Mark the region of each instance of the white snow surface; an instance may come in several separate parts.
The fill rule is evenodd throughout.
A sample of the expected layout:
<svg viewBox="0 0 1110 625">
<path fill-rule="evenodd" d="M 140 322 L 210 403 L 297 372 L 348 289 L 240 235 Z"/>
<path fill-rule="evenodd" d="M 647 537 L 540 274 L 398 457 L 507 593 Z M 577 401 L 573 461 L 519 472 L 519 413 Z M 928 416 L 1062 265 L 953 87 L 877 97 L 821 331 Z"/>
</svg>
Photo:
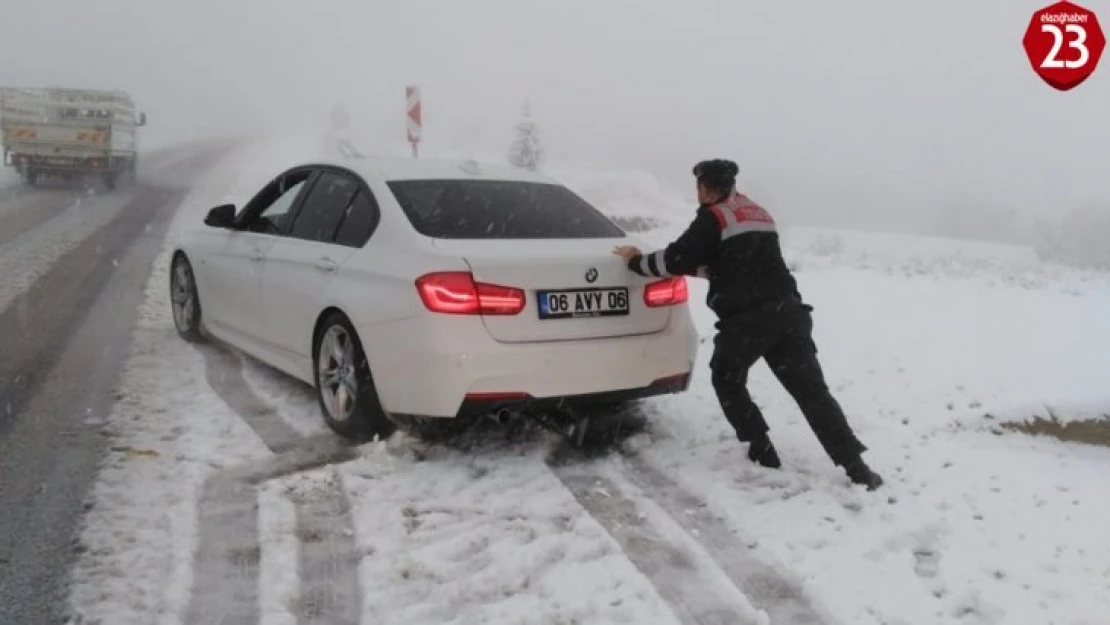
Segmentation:
<svg viewBox="0 0 1110 625">
<path fill-rule="evenodd" d="M 122 373 L 118 394 L 120 400 L 104 426 L 113 437 L 111 450 L 93 490 L 81 537 L 83 551 L 75 566 L 71 601 L 82 622 L 121 625 L 179 624 L 192 586 L 192 561 L 195 548 L 197 498 L 204 480 L 213 472 L 243 461 L 262 458 L 267 451 L 257 436 L 206 383 L 203 357 L 175 333 L 169 302 L 169 247 L 154 262 L 133 338 L 132 352 Z M 244 155 L 234 154 L 226 158 L 183 203 L 169 229 L 172 235 L 205 210 L 213 193 L 227 185 L 227 163 L 235 163 L 233 173 Z"/>
<path fill-rule="evenodd" d="M 356 535 L 363 558 L 360 570 L 364 591 L 363 622 L 396 625 L 415 623 L 619 623 L 652 625 L 676 623 L 671 611 L 603 529 L 580 506 L 534 452 L 491 451 L 485 458 L 452 453 L 425 463 L 396 459 L 383 453 L 373 454 L 343 468 L 341 476 L 355 503 Z"/>
<path fill-rule="evenodd" d="M 1052 412 L 1063 420 L 1110 414 L 1105 372 L 1110 370 L 1110 282 L 1106 275 L 1039 264 L 1027 249 L 930 238 L 793 229 L 784 232 L 784 245 L 806 299 L 815 307 L 815 337 L 830 386 L 870 451 L 865 456 L 888 483 L 875 494 L 853 488 L 824 455 L 796 407 L 762 363 L 751 372 L 750 389 L 769 421 L 785 467 L 776 472 L 751 465 L 721 415 L 707 376 L 714 319 L 704 305 L 705 283 L 692 280 L 691 305 L 704 340 L 690 392 L 646 402 L 654 426 L 626 446 L 700 498 L 737 541 L 797 581 L 835 622 L 868 625 L 1104 625 L 1110 610 L 1110 500 L 1106 486 L 1110 449 L 999 432 L 998 418 L 1019 419 Z M 553 441 L 547 439 L 461 452 L 416 453 L 422 446 L 401 433 L 387 442 L 368 445 L 356 461 L 284 477 L 263 485 L 259 494 L 262 574 L 260 600 L 263 623 L 293 623 L 299 585 L 291 494 L 338 483 L 352 502 L 363 623 L 584 623 L 678 623 L 670 604 L 543 462 Z M 167 257 L 155 264 L 112 427 L 119 437 L 115 451 L 96 488 L 74 590 L 75 609 L 105 623 L 178 623 L 187 600 L 197 491 L 211 471 L 268 457 L 257 437 L 206 385 L 202 357 L 174 334 L 165 294 Z M 611 215 L 654 218 L 663 228 L 645 236 L 661 246 L 691 219 L 694 206 L 647 174 L 567 167 L 551 173 Z M 223 198 L 251 193 L 295 153 L 255 148 L 229 158 L 182 208 L 173 233 Z M 323 433 L 310 389 L 244 358 L 245 383 L 302 435 Z M 749 557 L 744 554 L 694 552 L 695 559 Z"/>
</svg>

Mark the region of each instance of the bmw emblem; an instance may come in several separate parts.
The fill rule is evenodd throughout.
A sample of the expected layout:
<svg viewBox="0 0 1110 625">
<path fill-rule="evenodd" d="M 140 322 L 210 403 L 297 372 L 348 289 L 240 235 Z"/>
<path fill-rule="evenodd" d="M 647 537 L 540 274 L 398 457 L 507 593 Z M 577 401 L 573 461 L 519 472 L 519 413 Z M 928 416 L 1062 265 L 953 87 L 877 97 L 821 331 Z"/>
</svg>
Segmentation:
<svg viewBox="0 0 1110 625">
<path fill-rule="evenodd" d="M 585 280 L 589 283 L 593 283 L 597 280 L 598 276 L 598 272 L 596 268 L 590 267 L 585 274 Z"/>
</svg>

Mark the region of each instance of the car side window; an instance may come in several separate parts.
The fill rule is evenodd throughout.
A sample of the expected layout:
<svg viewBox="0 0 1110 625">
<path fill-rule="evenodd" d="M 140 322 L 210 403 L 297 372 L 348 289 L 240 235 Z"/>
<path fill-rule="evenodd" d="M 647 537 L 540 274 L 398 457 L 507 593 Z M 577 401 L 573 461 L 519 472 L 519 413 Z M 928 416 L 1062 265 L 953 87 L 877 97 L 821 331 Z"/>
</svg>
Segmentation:
<svg viewBox="0 0 1110 625">
<path fill-rule="evenodd" d="M 308 192 L 303 205 L 295 219 L 291 233 L 292 237 L 305 240 L 332 243 L 337 230 L 352 199 L 359 188 L 359 183 L 350 176 L 328 171 L 321 174 Z"/>
<path fill-rule="evenodd" d="M 358 248 L 362 247 L 367 242 L 378 223 L 379 211 L 373 196 L 364 188 L 358 192 L 347 208 L 335 238 L 335 244 Z"/>
<path fill-rule="evenodd" d="M 252 212 L 256 211 L 258 206 L 264 206 L 261 211 L 253 215 L 247 214 L 243 215 L 248 221 L 245 229 L 252 232 L 276 235 L 282 235 L 288 230 L 296 201 L 310 178 L 311 172 L 299 172 L 292 174 L 284 175 L 264 189 L 252 202 L 247 211 Z"/>
</svg>

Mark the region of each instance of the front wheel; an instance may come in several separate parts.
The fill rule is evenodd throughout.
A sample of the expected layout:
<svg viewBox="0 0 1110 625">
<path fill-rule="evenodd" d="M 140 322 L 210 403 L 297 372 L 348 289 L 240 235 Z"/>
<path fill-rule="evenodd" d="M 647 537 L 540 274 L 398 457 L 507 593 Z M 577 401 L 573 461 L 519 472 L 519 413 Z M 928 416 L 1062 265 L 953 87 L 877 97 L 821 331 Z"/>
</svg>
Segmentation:
<svg viewBox="0 0 1110 625">
<path fill-rule="evenodd" d="M 190 263 L 183 253 L 178 253 L 174 258 L 171 267 L 170 286 L 171 304 L 175 326 L 180 336 L 190 342 L 200 342 L 204 339 L 201 327 L 201 308 L 194 274 Z"/>
<path fill-rule="evenodd" d="M 319 404 L 326 423 L 334 432 L 345 438 L 360 442 L 377 437 L 386 438 L 395 431 L 395 426 L 381 405 L 363 347 L 350 321 L 341 313 L 332 313 L 327 317 L 314 338 L 314 374 Z"/>
</svg>

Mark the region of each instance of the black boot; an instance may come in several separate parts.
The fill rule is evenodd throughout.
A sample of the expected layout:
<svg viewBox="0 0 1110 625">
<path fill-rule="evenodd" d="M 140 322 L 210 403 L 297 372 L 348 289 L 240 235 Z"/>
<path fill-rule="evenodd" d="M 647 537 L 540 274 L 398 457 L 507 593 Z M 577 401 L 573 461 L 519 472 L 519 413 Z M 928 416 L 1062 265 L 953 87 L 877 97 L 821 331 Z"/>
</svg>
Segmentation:
<svg viewBox="0 0 1110 625">
<path fill-rule="evenodd" d="M 752 461 L 760 465 L 768 468 L 777 469 L 781 467 L 781 461 L 773 444 L 767 436 L 757 436 L 750 444 L 748 454 L 748 458 Z"/>
<path fill-rule="evenodd" d="M 866 486 L 868 491 L 873 491 L 877 489 L 884 483 L 882 477 L 871 469 L 861 458 L 857 458 L 843 466 L 848 476 L 853 483 Z"/>
</svg>

